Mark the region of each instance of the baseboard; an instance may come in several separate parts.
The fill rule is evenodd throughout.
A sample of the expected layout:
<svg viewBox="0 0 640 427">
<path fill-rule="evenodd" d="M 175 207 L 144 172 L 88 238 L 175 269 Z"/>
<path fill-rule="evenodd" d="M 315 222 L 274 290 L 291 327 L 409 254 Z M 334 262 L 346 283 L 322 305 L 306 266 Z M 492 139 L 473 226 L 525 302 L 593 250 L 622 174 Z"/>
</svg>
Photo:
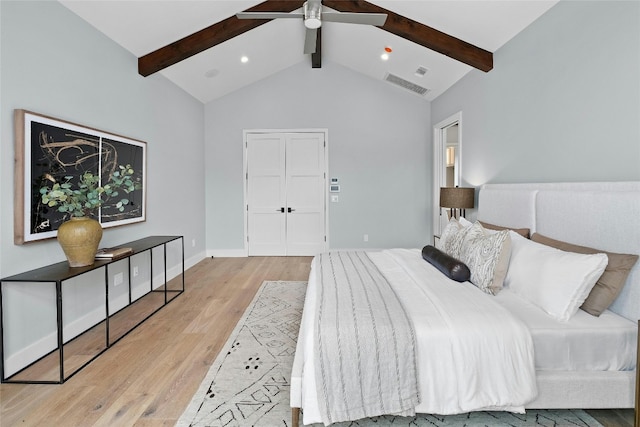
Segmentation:
<svg viewBox="0 0 640 427">
<path fill-rule="evenodd" d="M 29 345 L 10 355 L 5 359 L 4 370 L 5 377 L 9 377 L 57 348 L 58 339 L 56 330 Z M 70 323 L 63 328 L 63 341 L 66 343 L 84 332 L 92 326 L 102 322 L 105 318 L 105 307 L 103 305 Z"/>
<path fill-rule="evenodd" d="M 5 377 L 9 377 L 57 348 L 57 332 L 53 331 L 20 349 L 11 355 L 7 355 L 4 363 Z M 103 304 L 85 315 L 64 326 L 63 335 L 65 343 L 81 334 L 91 327 L 105 320 L 105 309 Z M 127 294 L 123 294 L 124 300 L 117 298 L 110 301 L 111 315 L 129 305 Z M 179 263 L 167 268 L 167 282 L 182 274 L 182 265 Z M 149 280 L 137 284 L 133 287 L 147 290 L 143 292 L 133 292 L 133 301 L 134 301 L 148 294 Z M 185 260 L 184 271 L 204 259 L 203 253 L 199 253 Z M 153 288 L 156 289 L 164 285 L 164 272 L 153 276 Z"/>
<path fill-rule="evenodd" d="M 222 258 L 243 257 L 249 256 L 245 249 L 214 249 L 212 250 L 207 250 L 207 257 L 218 257 Z"/>
<path fill-rule="evenodd" d="M 206 251 L 208 257 L 218 257 L 222 258 L 241 257 L 248 257 L 248 252 L 244 249 L 211 249 Z M 382 248 L 339 248 L 333 249 L 333 248 L 329 250 L 336 252 L 357 251 L 361 251 L 365 250 L 370 251 L 382 250 Z"/>
<path fill-rule="evenodd" d="M 201 261 L 207 257 L 204 252 L 200 252 L 202 253 L 198 253 L 191 257 L 187 259 L 185 259 L 185 270 L 186 270 L 194 266 Z M 180 265 L 178 265 L 174 267 L 178 269 L 176 276 L 181 273 L 181 270 L 179 269 Z M 174 269 L 175 268 L 171 268 L 172 273 L 173 275 Z"/>
</svg>

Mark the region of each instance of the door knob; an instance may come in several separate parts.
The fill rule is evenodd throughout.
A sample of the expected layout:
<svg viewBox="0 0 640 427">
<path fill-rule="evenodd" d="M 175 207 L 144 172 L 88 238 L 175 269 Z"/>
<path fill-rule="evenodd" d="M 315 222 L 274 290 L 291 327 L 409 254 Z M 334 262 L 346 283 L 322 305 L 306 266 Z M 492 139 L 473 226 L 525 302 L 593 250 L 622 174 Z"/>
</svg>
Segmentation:
<svg viewBox="0 0 640 427">
<path fill-rule="evenodd" d="M 285 208 L 283 207 L 280 208 L 275 211 L 283 213 L 285 212 Z"/>
<path fill-rule="evenodd" d="M 293 210 L 290 206 L 288 209 L 288 213 L 290 213 L 296 210 L 294 208 Z"/>
</svg>

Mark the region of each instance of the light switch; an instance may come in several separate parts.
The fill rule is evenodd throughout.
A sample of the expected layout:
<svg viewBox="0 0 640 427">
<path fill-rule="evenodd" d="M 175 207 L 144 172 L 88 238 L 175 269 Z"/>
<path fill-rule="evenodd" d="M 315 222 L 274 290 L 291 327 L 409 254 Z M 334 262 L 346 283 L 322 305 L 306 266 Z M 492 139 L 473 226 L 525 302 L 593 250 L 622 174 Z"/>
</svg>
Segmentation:
<svg viewBox="0 0 640 427">
<path fill-rule="evenodd" d="M 332 203 L 336 203 L 339 202 L 339 196 L 334 194 L 335 195 L 331 195 L 331 201 Z"/>
</svg>

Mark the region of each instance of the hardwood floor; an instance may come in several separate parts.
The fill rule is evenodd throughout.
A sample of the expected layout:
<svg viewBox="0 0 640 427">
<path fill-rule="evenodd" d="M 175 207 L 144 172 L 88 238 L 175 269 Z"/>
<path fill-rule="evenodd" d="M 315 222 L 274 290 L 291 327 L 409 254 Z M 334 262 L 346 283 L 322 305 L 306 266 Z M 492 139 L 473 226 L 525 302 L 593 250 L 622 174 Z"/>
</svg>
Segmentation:
<svg viewBox="0 0 640 427">
<path fill-rule="evenodd" d="M 0 384 L 0 422 L 1 426 L 173 426 L 191 399 L 223 344 L 264 280 L 308 280 L 311 257 L 252 257 L 248 258 L 234 258 L 206 259 L 186 272 L 185 292 L 77 374 L 62 385 L 38 385 Z"/>
<path fill-rule="evenodd" d="M 185 292 L 64 384 L 59 385 L 0 384 L 0 424 L 4 426 L 173 426 L 188 404 L 228 336 L 264 280 L 308 280 L 311 257 L 251 257 L 206 259 L 186 272 Z M 588 411 L 606 427 L 633 427 L 634 410 Z"/>
<path fill-rule="evenodd" d="M 634 427 L 634 409 L 613 409 L 611 410 L 586 410 L 586 412 L 596 419 L 605 427 Z"/>
</svg>

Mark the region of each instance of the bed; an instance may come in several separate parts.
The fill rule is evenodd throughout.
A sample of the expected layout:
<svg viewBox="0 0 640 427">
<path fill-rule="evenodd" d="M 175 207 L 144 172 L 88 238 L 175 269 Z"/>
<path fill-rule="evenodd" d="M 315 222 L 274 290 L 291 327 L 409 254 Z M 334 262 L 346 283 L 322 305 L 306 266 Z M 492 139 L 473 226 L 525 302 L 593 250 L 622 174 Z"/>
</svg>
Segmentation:
<svg viewBox="0 0 640 427">
<path fill-rule="evenodd" d="M 505 410 L 519 413 L 529 408 L 632 408 L 638 403 L 635 394 L 638 328 L 636 323 L 640 316 L 640 262 L 635 263 L 613 303 L 597 317 L 580 310 L 562 318 L 566 313 L 545 312 L 535 299 L 525 298 L 518 281 L 525 282 L 532 270 L 511 268 L 506 272 L 505 287 L 492 295 L 488 295 L 469 282 L 455 283 L 423 260 L 419 249 L 394 249 L 363 254 L 349 253 L 318 256 L 314 258 L 291 378 L 291 405 L 294 425 L 298 423 L 299 411 L 302 407 L 304 424 L 361 418 L 362 413 L 349 411 L 327 418 L 326 406 L 337 406 L 321 389 L 328 388 L 323 377 L 340 376 L 341 372 L 330 373 L 333 363 L 322 362 L 324 345 L 313 331 L 321 328 L 316 308 L 323 305 L 316 283 L 322 275 L 335 279 L 335 298 L 338 303 L 349 297 L 340 295 L 341 274 L 327 269 L 330 264 L 351 263 L 351 259 L 362 258 L 393 283 L 393 292 L 409 314 L 414 329 L 415 353 L 401 352 L 405 359 L 394 372 L 404 370 L 402 386 L 407 377 L 415 378 L 415 401 L 403 396 L 399 401 L 407 404 L 393 407 L 389 413 L 411 415 L 413 411 L 445 415 L 480 410 Z M 488 184 L 479 189 L 477 219 L 484 223 L 528 230 L 529 234 L 620 254 L 640 254 L 640 182 L 602 183 Z M 532 253 L 522 249 L 534 246 L 511 232 L 507 232 L 513 243 L 510 262 Z M 430 325 L 446 324 L 446 333 L 424 335 L 422 323 Z M 495 313 L 499 316 L 486 326 L 473 313 Z M 505 341 L 514 348 L 492 352 L 472 345 L 501 346 Z M 509 324 L 495 336 L 482 336 L 482 330 L 498 329 L 494 324 Z M 438 321 L 427 317 L 424 312 L 444 312 Z M 449 300 L 463 301 L 461 308 L 449 307 Z M 425 280 L 430 283 L 427 297 L 418 295 L 426 292 L 422 284 Z M 453 359 L 453 363 L 445 367 L 439 358 Z M 380 298 L 386 311 L 390 296 Z M 589 262 L 596 262 L 597 255 L 590 255 Z M 354 366 L 370 366 L 359 360 Z M 473 388 L 467 385 L 469 378 L 473 378 Z M 356 396 L 347 389 L 344 396 Z M 322 365 L 328 373 L 315 368 Z M 472 343 L 478 335 L 480 344 Z M 410 366 L 414 357 L 416 366 Z"/>
</svg>

